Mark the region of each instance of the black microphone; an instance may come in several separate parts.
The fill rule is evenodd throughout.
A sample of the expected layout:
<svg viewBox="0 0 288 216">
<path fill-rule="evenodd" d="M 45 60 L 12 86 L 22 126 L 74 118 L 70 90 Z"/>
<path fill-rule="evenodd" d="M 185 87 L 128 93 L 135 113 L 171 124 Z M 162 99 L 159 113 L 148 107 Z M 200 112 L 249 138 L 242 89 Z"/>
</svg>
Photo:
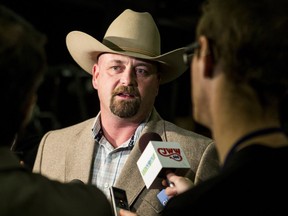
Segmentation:
<svg viewBox="0 0 288 216">
<path fill-rule="evenodd" d="M 141 152 L 142 154 L 143 152 L 150 141 L 162 141 L 162 139 L 160 135 L 154 132 L 148 132 L 144 134 L 139 138 L 139 148 Z"/>
<path fill-rule="evenodd" d="M 72 180 L 68 183 L 77 184 L 84 184 L 84 182 L 78 179 L 74 179 Z"/>
</svg>

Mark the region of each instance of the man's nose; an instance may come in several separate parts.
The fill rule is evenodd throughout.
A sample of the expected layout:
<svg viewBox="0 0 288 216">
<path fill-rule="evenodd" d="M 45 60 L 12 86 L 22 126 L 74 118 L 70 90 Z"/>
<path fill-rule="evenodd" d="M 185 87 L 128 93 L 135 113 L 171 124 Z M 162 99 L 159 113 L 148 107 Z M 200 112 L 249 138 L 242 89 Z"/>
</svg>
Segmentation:
<svg viewBox="0 0 288 216">
<path fill-rule="evenodd" d="M 122 85 L 126 85 L 126 86 L 130 85 L 134 85 L 136 82 L 136 77 L 134 72 L 133 69 L 126 69 L 121 75 L 121 77 L 120 81 Z"/>
</svg>

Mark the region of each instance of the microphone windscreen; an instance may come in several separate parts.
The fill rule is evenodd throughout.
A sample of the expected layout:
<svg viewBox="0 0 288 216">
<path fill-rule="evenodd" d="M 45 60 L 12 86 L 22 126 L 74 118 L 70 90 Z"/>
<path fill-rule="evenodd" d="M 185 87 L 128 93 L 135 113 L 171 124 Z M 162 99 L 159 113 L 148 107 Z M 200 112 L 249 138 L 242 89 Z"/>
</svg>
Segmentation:
<svg viewBox="0 0 288 216">
<path fill-rule="evenodd" d="M 77 184 L 84 184 L 84 182 L 78 179 L 74 179 L 72 180 L 68 183 Z"/>
<path fill-rule="evenodd" d="M 160 135 L 154 132 L 148 132 L 144 134 L 139 138 L 139 148 L 141 152 L 142 154 L 143 152 L 150 141 L 162 141 L 162 139 Z"/>
</svg>

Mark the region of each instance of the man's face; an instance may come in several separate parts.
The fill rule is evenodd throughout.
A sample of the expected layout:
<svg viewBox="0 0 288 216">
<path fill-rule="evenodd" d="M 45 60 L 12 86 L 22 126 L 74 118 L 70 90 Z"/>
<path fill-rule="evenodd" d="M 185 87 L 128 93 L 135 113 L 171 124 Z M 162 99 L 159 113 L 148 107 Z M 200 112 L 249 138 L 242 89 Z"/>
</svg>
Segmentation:
<svg viewBox="0 0 288 216">
<path fill-rule="evenodd" d="M 209 84 L 205 81 L 204 75 L 205 65 L 204 55 L 200 55 L 196 54 L 193 57 L 190 69 L 191 75 L 191 92 L 193 108 L 193 116 L 195 120 L 195 121 L 206 126 L 208 121 L 209 113 L 208 114 L 209 107 L 207 95 L 206 93 L 208 88 L 209 88 Z"/>
<path fill-rule="evenodd" d="M 191 92 L 193 108 L 193 114 L 194 120 L 203 125 L 209 128 L 213 126 L 212 117 L 212 112 L 215 93 L 215 87 L 214 82 L 215 78 L 214 71 L 214 66 L 212 63 L 208 41 L 206 37 L 204 35 L 198 39 L 201 43 L 201 47 L 197 50 L 193 56 L 191 65 L 190 69 L 191 77 Z"/>
<path fill-rule="evenodd" d="M 157 67 L 155 63 L 117 54 L 105 53 L 100 56 L 97 63 L 93 66 L 93 85 L 95 89 L 97 89 L 100 102 L 101 112 L 111 112 L 121 118 L 146 117 L 153 107 L 155 99 L 158 93 L 160 80 L 159 75 L 157 72 Z"/>
</svg>

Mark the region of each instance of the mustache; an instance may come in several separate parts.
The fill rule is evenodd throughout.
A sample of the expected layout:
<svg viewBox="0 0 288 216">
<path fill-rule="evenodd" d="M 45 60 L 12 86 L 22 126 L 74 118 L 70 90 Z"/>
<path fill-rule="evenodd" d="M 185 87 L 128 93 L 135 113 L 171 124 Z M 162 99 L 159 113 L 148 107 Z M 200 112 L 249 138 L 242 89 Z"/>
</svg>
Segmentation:
<svg viewBox="0 0 288 216">
<path fill-rule="evenodd" d="M 136 88 L 132 86 L 119 86 L 119 87 L 113 90 L 112 95 L 113 96 L 115 96 L 121 94 L 127 94 L 132 95 L 136 97 L 140 96 L 140 94 L 137 88 Z"/>
</svg>

